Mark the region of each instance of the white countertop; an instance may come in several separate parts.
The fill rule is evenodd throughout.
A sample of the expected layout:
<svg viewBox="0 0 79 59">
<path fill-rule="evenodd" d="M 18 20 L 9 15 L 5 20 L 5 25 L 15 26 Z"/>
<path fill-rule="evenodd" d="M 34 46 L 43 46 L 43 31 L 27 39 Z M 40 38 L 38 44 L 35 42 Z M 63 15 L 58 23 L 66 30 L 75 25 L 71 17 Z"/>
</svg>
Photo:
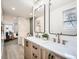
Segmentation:
<svg viewBox="0 0 79 59">
<path fill-rule="evenodd" d="M 71 51 L 68 47 L 68 46 L 60 44 L 57 43 L 50 40 L 44 40 L 40 38 L 32 37 L 27 37 L 26 39 L 32 42 L 37 44 L 42 47 L 47 49 L 55 53 L 68 59 L 77 59 L 76 56 L 74 56 L 72 52 L 74 51 Z M 71 48 L 73 49 L 74 48 L 70 47 Z"/>
</svg>

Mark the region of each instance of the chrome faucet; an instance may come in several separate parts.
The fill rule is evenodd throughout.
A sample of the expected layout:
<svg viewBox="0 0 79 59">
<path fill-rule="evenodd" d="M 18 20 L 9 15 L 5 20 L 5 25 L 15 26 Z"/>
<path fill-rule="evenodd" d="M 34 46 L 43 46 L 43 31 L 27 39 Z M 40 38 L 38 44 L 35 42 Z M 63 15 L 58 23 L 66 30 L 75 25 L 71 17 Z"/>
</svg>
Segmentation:
<svg viewBox="0 0 79 59">
<path fill-rule="evenodd" d="M 58 39 L 57 43 L 61 43 L 60 36 L 61 35 L 63 34 L 61 33 L 57 33 L 56 35 L 57 37 L 57 41 Z M 67 41 L 68 42 L 69 41 L 63 40 L 62 39 L 62 44 L 65 45 Z M 54 38 L 54 40 L 55 40 L 55 39 Z"/>
<path fill-rule="evenodd" d="M 62 44 L 65 45 L 67 41 L 68 42 L 69 41 L 63 40 L 62 39 Z"/>
<path fill-rule="evenodd" d="M 61 34 L 57 33 L 58 43 L 60 43 L 60 35 Z"/>
<path fill-rule="evenodd" d="M 62 42 L 60 40 L 60 35 L 62 35 L 62 33 L 57 33 L 57 36 L 56 34 L 58 41 L 58 43 Z"/>
</svg>

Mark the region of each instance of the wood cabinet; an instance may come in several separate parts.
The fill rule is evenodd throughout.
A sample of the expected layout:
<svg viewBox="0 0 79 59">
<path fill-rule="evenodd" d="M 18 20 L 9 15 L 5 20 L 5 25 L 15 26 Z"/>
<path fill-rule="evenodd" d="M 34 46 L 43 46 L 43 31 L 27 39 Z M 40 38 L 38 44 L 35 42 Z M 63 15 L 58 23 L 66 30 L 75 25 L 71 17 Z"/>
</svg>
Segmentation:
<svg viewBox="0 0 79 59">
<path fill-rule="evenodd" d="M 42 47 L 41 54 L 42 59 L 49 59 L 48 56 L 49 53 L 48 50 L 47 50 L 43 48 Z"/>
<path fill-rule="evenodd" d="M 54 55 L 54 59 L 67 59 L 63 57 L 56 54 L 54 54 L 53 56 L 52 54 L 52 58 Z"/>
<path fill-rule="evenodd" d="M 31 59 L 31 42 L 27 40 L 25 40 L 25 43 L 24 48 L 25 46 L 24 52 L 24 56 L 25 54 L 24 59 Z"/>
<path fill-rule="evenodd" d="M 32 53 L 31 51 L 32 58 L 30 59 L 41 59 L 41 47 L 34 43 L 33 42 L 31 48 L 32 50 L 31 49 Z"/>
<path fill-rule="evenodd" d="M 54 53 L 46 49 L 42 48 L 42 59 L 67 59 Z"/>
<path fill-rule="evenodd" d="M 25 40 L 25 53 L 24 51 L 25 55 L 25 59 L 67 59 L 63 57 L 58 55 L 59 54 L 57 54 L 46 49 L 42 47 L 41 47 L 38 45 L 34 43 L 27 40 Z"/>
</svg>

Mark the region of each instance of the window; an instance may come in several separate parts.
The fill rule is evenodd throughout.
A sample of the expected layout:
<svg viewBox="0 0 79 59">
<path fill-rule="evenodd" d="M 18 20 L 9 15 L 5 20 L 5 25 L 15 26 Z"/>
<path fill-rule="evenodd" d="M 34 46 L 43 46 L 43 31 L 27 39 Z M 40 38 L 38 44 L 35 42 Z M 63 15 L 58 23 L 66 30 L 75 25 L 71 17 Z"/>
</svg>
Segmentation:
<svg viewBox="0 0 79 59">
<path fill-rule="evenodd" d="M 69 9 L 65 11 L 64 12 L 64 29 L 68 29 L 73 30 L 77 29 L 77 15 L 76 8 L 73 8 Z"/>
</svg>

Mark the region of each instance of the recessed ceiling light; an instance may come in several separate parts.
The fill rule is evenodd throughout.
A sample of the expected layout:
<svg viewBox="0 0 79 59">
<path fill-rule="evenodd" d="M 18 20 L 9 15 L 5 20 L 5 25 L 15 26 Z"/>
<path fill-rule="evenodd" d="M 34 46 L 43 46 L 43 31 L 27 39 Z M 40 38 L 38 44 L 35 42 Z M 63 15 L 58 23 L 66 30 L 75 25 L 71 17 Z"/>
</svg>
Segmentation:
<svg viewBox="0 0 79 59">
<path fill-rule="evenodd" d="M 15 10 L 15 8 L 12 8 L 12 10 Z"/>
</svg>

